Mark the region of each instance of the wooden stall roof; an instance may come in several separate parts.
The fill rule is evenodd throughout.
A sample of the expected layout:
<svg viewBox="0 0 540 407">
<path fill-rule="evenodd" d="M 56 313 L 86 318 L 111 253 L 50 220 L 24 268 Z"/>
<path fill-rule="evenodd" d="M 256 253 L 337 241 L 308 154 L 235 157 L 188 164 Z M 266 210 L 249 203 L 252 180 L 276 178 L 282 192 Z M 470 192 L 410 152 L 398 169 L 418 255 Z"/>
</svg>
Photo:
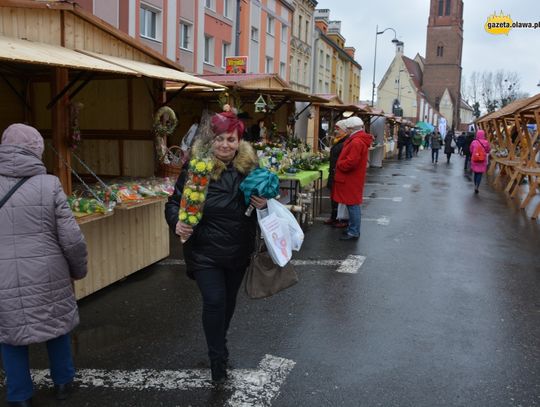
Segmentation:
<svg viewBox="0 0 540 407">
<path fill-rule="evenodd" d="M 540 99 L 537 99 L 532 102 L 528 104 L 520 109 L 520 113 L 525 114 L 526 116 L 532 112 L 533 112 L 540 109 Z M 540 94 L 539 95 L 536 96 L 539 96 Z"/>
<path fill-rule="evenodd" d="M 199 78 L 207 80 L 235 90 L 244 95 L 250 93 L 256 98 L 256 94 L 262 94 L 284 98 L 288 98 L 293 101 L 297 101 L 327 103 L 326 99 L 292 89 L 289 84 L 282 79 L 276 74 L 213 74 L 209 75 L 198 75 Z M 179 85 L 171 83 L 167 83 L 167 91 L 173 91 L 179 89 Z"/>
<path fill-rule="evenodd" d="M 517 100 L 494 112 L 479 119 L 478 121 L 481 122 L 488 120 L 496 119 L 514 115 L 517 112 L 527 106 L 532 104 L 532 103 L 540 101 L 540 93 L 531 97 Z"/>
<path fill-rule="evenodd" d="M 222 86 L 196 77 L 183 72 L 181 66 L 170 60 L 128 35 L 80 8 L 76 3 L 60 1 L 0 0 L 0 60 L 16 63 L 15 70 L 20 69 L 20 64 L 63 67 L 75 70 L 84 70 L 112 74 L 141 76 L 178 82 L 182 86 L 195 86 L 213 89 L 222 89 Z M 96 46 L 98 36 L 107 46 Z M 66 34 L 69 26 L 70 36 Z"/>
</svg>

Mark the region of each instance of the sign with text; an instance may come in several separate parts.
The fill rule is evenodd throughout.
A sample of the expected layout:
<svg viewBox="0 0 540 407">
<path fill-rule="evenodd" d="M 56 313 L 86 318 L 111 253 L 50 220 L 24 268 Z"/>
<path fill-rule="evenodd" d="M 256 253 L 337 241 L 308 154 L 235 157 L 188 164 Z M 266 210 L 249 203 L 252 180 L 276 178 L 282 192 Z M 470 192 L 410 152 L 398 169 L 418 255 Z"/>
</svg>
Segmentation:
<svg viewBox="0 0 540 407">
<path fill-rule="evenodd" d="M 247 64 L 248 56 L 236 56 L 232 57 L 225 57 L 226 63 L 226 74 L 239 74 L 247 72 Z"/>
</svg>

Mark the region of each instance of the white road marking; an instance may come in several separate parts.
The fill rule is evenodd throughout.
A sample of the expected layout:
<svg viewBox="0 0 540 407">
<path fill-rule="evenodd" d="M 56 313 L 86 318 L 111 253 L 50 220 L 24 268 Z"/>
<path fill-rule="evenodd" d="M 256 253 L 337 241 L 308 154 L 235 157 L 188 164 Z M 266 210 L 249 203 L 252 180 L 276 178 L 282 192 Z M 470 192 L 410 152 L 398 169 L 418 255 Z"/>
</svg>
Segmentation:
<svg viewBox="0 0 540 407">
<path fill-rule="evenodd" d="M 351 259 L 358 257 L 364 257 L 362 256 L 357 256 L 349 255 L 345 260 L 329 259 L 308 259 L 304 260 L 300 259 L 294 259 L 290 262 L 295 266 L 338 266 L 342 267 L 346 263 L 351 261 Z M 163 266 L 185 265 L 184 259 L 165 259 L 157 263 L 158 266 Z M 362 265 L 361 263 L 359 267 Z"/>
<path fill-rule="evenodd" d="M 403 184 L 403 186 L 402 184 L 403 188 L 411 188 L 412 185 L 410 184 Z"/>
<path fill-rule="evenodd" d="M 185 370 L 167 370 L 139 369 L 131 371 L 127 370 L 77 369 L 76 384 L 82 388 L 91 388 L 100 387 L 124 390 L 145 390 L 149 389 L 158 391 L 177 390 L 188 390 L 214 387 L 210 378 L 210 373 L 209 369 Z M 256 370 L 241 369 L 229 371 L 230 378 L 223 387 L 234 392 L 226 403 L 226 407 L 270 407 L 272 402 L 279 394 L 281 387 L 297 362 L 291 360 L 270 355 L 265 355 Z M 51 387 L 52 383 L 49 377 L 49 370 L 32 370 L 34 384 L 39 387 Z"/>
<path fill-rule="evenodd" d="M 357 255 L 349 255 L 345 261 L 340 266 L 337 271 L 339 273 L 343 273 L 356 274 L 364 262 L 366 258 L 365 256 Z"/>
<path fill-rule="evenodd" d="M 364 196 L 363 199 L 380 200 L 390 200 L 394 202 L 402 202 L 404 198 L 400 197 L 376 197 Z M 329 199 L 332 197 L 328 196 L 324 196 L 321 198 L 325 199 Z"/>
<path fill-rule="evenodd" d="M 386 226 L 388 226 L 390 222 L 390 218 L 389 218 L 385 216 L 381 216 L 380 218 L 366 218 L 362 217 L 360 222 L 375 222 L 379 225 Z M 314 219 L 317 221 L 323 221 L 327 220 L 327 218 L 317 217 Z"/>
</svg>

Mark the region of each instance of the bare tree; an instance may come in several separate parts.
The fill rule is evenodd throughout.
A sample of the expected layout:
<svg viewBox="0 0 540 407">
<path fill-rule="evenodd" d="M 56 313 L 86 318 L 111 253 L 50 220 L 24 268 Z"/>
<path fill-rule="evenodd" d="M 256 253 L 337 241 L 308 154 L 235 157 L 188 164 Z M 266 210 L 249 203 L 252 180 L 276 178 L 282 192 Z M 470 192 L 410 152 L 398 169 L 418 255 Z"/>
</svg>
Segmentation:
<svg viewBox="0 0 540 407">
<path fill-rule="evenodd" d="M 494 77 L 493 73 L 488 71 L 484 71 L 481 76 L 480 82 L 481 86 L 481 92 L 483 104 L 487 111 L 488 112 L 492 112 L 496 110 L 499 105 L 495 95 L 494 82 Z"/>
</svg>

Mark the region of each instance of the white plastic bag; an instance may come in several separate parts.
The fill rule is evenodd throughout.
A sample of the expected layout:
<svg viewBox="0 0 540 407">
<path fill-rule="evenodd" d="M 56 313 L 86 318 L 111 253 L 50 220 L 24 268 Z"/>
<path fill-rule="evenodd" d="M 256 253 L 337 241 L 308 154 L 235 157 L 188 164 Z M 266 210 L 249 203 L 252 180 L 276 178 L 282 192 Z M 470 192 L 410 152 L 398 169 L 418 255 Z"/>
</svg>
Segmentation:
<svg viewBox="0 0 540 407">
<path fill-rule="evenodd" d="M 269 199 L 267 202 L 268 214 L 274 214 L 281 219 L 285 221 L 289 229 L 291 237 L 290 238 L 292 250 L 299 251 L 303 243 L 304 239 L 304 234 L 301 228 L 293 214 L 283 205 L 278 201 L 274 199 Z"/>
<path fill-rule="evenodd" d="M 339 220 L 348 220 L 349 218 L 349 214 L 348 209 L 346 205 L 341 203 L 338 203 L 337 214 L 336 218 Z"/>
<path fill-rule="evenodd" d="M 275 213 L 271 213 L 267 216 L 261 217 L 258 210 L 258 220 L 262 235 L 264 239 L 267 250 L 274 263 L 282 267 L 284 267 L 290 260 L 292 256 L 291 243 L 291 236 L 286 221 L 278 217 Z"/>
</svg>

